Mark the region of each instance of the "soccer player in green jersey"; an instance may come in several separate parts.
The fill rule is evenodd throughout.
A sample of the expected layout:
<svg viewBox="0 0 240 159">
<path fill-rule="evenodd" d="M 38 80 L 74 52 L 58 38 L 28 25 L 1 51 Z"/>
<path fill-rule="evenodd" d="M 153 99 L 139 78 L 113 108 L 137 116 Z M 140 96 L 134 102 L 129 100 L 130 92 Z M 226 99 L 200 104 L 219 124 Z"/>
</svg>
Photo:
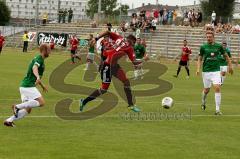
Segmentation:
<svg viewBox="0 0 240 159">
<path fill-rule="evenodd" d="M 134 54 L 135 52 L 136 61 L 142 62 L 141 63 L 135 66 L 134 77 L 136 78 L 134 78 L 135 80 L 139 78 L 140 76 L 142 80 L 143 76 L 143 67 L 142 69 L 143 64 L 146 51 L 146 47 L 145 49 L 144 45 L 141 44 L 141 39 L 139 38 L 137 38 L 136 43 L 134 47 Z"/>
<path fill-rule="evenodd" d="M 233 73 L 232 65 L 230 60 L 228 56 L 225 52 L 221 44 L 216 43 L 214 40 L 214 33 L 210 31 L 206 33 L 207 41 L 207 43 L 203 44 L 200 48 L 200 53 L 198 58 L 196 75 L 199 75 L 201 64 L 203 60 L 202 73 L 204 88 L 202 94 L 202 109 L 205 110 L 206 108 L 206 99 L 208 93 L 209 93 L 212 83 L 214 88 L 215 94 L 215 98 L 216 110 L 215 115 L 220 115 L 222 114 L 220 110 L 221 98 L 221 93 L 220 89 L 221 83 L 220 66 L 219 57 L 223 55 L 226 59 L 228 63 L 229 69 L 229 73 Z"/>
<path fill-rule="evenodd" d="M 4 123 L 5 126 L 13 127 L 15 126 L 13 122 L 13 121 L 18 120 L 30 113 L 32 108 L 44 106 L 45 102 L 43 97 L 36 87 L 37 85 L 41 86 L 44 92 L 48 91 L 45 85 L 42 83 L 41 78 L 45 69 L 45 66 L 44 61 L 49 55 L 51 51 L 50 46 L 47 44 L 41 44 L 40 49 L 40 54 L 35 57 L 34 58 L 29 65 L 28 70 L 26 75 L 22 81 L 19 89 L 20 91 L 22 102 L 21 104 L 13 105 L 12 107 L 14 115 L 5 120 Z"/>
<path fill-rule="evenodd" d="M 87 58 L 86 68 L 83 70 L 89 70 L 89 66 L 90 64 L 94 64 L 97 68 L 98 70 L 98 66 L 94 60 L 95 56 L 95 46 L 96 42 L 95 39 L 94 39 L 92 34 L 90 34 L 89 43 L 89 49 L 88 53 Z"/>
<path fill-rule="evenodd" d="M 221 84 L 223 84 L 226 77 L 226 74 L 228 69 L 228 65 L 225 57 L 222 55 L 219 60 L 220 60 L 220 64 L 221 78 Z M 230 50 L 227 46 L 227 43 L 225 42 L 223 42 L 222 45 L 225 51 L 229 57 L 231 61 L 231 54 Z"/>
</svg>

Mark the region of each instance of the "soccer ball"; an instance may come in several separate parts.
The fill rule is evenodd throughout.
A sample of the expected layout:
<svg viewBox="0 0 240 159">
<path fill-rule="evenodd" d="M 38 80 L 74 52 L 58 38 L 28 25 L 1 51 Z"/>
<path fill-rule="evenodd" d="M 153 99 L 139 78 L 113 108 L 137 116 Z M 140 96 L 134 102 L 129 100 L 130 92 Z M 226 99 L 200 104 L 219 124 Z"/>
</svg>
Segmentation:
<svg viewBox="0 0 240 159">
<path fill-rule="evenodd" d="M 168 109 L 172 107 L 173 105 L 173 99 L 170 97 L 164 97 L 162 100 L 162 106 L 166 109 Z"/>
</svg>

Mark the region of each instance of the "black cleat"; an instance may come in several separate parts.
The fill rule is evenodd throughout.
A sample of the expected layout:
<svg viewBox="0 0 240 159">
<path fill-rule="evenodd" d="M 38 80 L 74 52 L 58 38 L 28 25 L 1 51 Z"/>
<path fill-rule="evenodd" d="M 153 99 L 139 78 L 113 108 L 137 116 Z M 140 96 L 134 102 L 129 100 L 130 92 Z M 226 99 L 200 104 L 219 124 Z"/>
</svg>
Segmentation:
<svg viewBox="0 0 240 159">
<path fill-rule="evenodd" d="M 206 110 L 206 105 L 204 104 L 202 104 L 201 107 L 202 110 Z"/>
<path fill-rule="evenodd" d="M 173 75 L 173 77 L 177 78 L 178 76 L 177 75 Z"/>
<path fill-rule="evenodd" d="M 15 127 L 15 124 L 12 122 L 4 121 L 4 125 L 8 127 Z"/>
</svg>

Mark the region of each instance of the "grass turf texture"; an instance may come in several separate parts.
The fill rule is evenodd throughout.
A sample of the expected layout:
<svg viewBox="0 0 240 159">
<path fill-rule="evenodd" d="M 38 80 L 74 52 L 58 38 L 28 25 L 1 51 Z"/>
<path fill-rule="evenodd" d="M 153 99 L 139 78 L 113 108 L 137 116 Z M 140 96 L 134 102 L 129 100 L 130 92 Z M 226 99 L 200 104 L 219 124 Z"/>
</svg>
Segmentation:
<svg viewBox="0 0 240 159">
<path fill-rule="evenodd" d="M 171 159 L 188 158 L 212 158 L 214 159 L 239 158 L 240 154 L 239 142 L 240 138 L 239 134 L 240 128 L 240 102 L 238 99 L 239 87 L 238 78 L 239 70 L 235 69 L 235 76 L 228 76 L 222 89 L 222 108 L 223 116 L 213 116 L 215 108 L 213 91 L 211 91 L 208 97 L 207 110 L 203 113 L 200 108 L 200 101 L 202 85 L 202 81 L 201 77 L 196 77 L 194 73 L 195 69 L 195 63 L 190 66 L 191 74 L 191 78 L 187 80 L 185 71 L 183 68 L 178 79 L 171 76 L 176 73 L 177 63 L 173 64 L 167 64 L 168 70 L 161 78 L 169 81 L 174 84 L 174 88 L 169 92 L 162 95 L 145 98 L 137 98 L 137 103 L 143 112 L 157 112 L 161 106 L 161 99 L 165 96 L 169 96 L 173 98 L 175 102 L 174 107 L 169 110 L 162 110 L 167 113 L 182 112 L 187 112 L 191 107 L 192 113 L 192 120 L 186 120 L 137 121 L 126 121 L 119 117 L 119 113 L 128 112 L 126 108 L 127 105 L 120 97 L 118 106 L 109 112 L 94 119 L 83 121 L 66 121 L 55 117 L 54 109 L 56 102 L 63 98 L 70 97 L 76 100 L 72 105 L 71 110 L 77 113 L 78 109 L 78 99 L 86 96 L 81 95 L 65 94 L 50 88 L 48 93 L 44 95 L 46 102 L 46 106 L 42 108 L 34 109 L 28 117 L 20 121 L 16 121 L 17 127 L 12 129 L 0 125 L 0 159 L 16 159 L 27 158 L 34 159 L 51 158 L 62 159 L 69 158 L 74 159 L 85 158 L 104 159 L 109 158 L 114 159 L 131 158 L 167 158 Z M 22 53 L 20 49 L 4 48 L 3 53 L 0 57 L 0 91 L 0 111 L 1 121 L 11 114 L 11 104 L 20 102 L 18 87 L 20 82 L 25 74 L 29 62 L 37 51 L 26 53 Z M 64 52 L 60 53 L 54 52 L 46 61 L 46 71 L 43 80 L 47 85 L 49 76 L 54 69 L 60 64 L 69 58 L 69 54 Z M 87 83 L 81 80 L 83 72 L 83 65 L 72 71 L 64 82 L 80 85 L 86 85 L 96 88 L 99 86 L 100 79 L 98 75 L 96 82 Z M 88 104 L 88 110 L 99 102 L 94 101 Z M 148 89 L 148 86 L 143 86 L 138 89 Z M 113 85 L 109 90 L 114 93 Z"/>
</svg>

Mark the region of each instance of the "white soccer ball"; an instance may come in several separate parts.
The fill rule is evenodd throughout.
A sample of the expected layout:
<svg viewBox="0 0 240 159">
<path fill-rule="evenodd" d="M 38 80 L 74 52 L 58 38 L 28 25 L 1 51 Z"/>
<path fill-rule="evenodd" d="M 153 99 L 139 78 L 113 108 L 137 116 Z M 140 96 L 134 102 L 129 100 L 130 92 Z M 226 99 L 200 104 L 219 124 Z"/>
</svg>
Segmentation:
<svg viewBox="0 0 240 159">
<path fill-rule="evenodd" d="M 172 98 L 170 97 L 164 97 L 162 100 L 162 106 L 167 109 L 168 109 L 172 107 L 174 103 Z"/>
</svg>

